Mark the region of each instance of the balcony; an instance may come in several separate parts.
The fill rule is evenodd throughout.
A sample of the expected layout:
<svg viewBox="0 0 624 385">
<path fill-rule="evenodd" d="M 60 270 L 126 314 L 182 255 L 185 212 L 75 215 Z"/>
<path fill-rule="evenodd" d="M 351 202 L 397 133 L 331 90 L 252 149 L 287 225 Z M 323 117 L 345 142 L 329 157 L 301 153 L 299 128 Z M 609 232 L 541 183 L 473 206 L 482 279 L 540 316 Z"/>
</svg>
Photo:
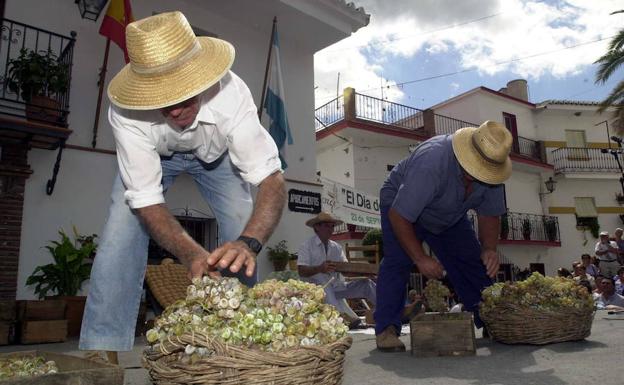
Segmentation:
<svg viewBox="0 0 624 385">
<path fill-rule="evenodd" d="M 477 124 L 437 114 L 432 110 L 423 110 L 356 93 L 353 89 L 347 88 L 344 95 L 329 102 L 315 110 L 315 129 L 317 133 L 317 138 L 321 137 L 327 132 L 341 123 L 356 125 L 361 124 L 371 125 L 414 134 L 417 139 L 424 140 L 436 135 L 443 135 L 452 134 L 460 128 L 479 125 Z M 543 165 L 547 164 L 541 143 L 518 135 L 514 140 L 512 148 L 512 159 L 518 161 L 526 161 Z"/>
<path fill-rule="evenodd" d="M 550 216 L 513 212 L 509 212 L 505 215 L 501 216 L 501 226 L 499 236 L 499 244 L 522 245 L 530 245 L 553 246 L 560 247 L 561 243 L 558 220 L 557 216 Z M 468 216 L 476 232 L 478 233 L 477 215 L 473 212 L 469 212 Z"/>
<path fill-rule="evenodd" d="M 331 239 L 335 241 L 342 240 L 359 240 L 363 239 L 365 235 L 372 228 L 363 226 L 343 223 L 335 226 L 333 235 L 332 235 Z"/>
<path fill-rule="evenodd" d="M 0 139 L 5 143 L 28 143 L 34 147 L 54 149 L 63 143 L 72 132 L 67 127 L 67 118 L 69 114 L 69 102 L 72 62 L 76 35 L 73 31 L 70 36 L 65 36 L 7 19 L 1 19 L 0 54 L 0 81 L 2 85 L 0 92 Z M 47 75 L 53 74 L 52 68 L 59 69 L 52 76 L 43 79 L 38 75 L 31 75 L 35 65 Z M 18 68 L 15 64 L 17 59 L 23 59 L 23 66 Z M 29 79 L 30 84 L 23 82 L 25 78 Z M 22 82 L 16 83 L 10 80 L 18 80 Z M 18 84 L 28 84 L 25 87 Z"/>
<path fill-rule="evenodd" d="M 555 173 L 593 173 L 598 172 L 619 173 L 620 169 L 614 156 L 608 153 L 603 153 L 601 149 L 593 148 L 567 147 L 557 149 L 552 151 L 552 156 Z"/>
</svg>

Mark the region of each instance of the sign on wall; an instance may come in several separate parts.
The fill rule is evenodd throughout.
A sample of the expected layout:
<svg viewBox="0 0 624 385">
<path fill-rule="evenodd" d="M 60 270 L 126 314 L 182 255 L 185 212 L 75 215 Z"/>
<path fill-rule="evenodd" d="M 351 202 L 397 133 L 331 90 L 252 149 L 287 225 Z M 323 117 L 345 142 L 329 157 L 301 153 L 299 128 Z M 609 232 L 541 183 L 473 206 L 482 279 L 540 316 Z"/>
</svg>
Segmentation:
<svg viewBox="0 0 624 385">
<path fill-rule="evenodd" d="M 379 205 L 379 198 L 375 196 L 356 190 L 354 188 L 321 177 L 321 183 L 323 184 L 322 199 L 322 205 L 323 211 L 328 212 L 347 223 L 351 224 L 377 228 L 381 228 Z"/>
<path fill-rule="evenodd" d="M 288 207 L 290 211 L 297 212 L 303 212 L 313 214 L 318 214 L 321 210 L 321 194 L 315 192 L 292 189 L 288 190 Z"/>
</svg>

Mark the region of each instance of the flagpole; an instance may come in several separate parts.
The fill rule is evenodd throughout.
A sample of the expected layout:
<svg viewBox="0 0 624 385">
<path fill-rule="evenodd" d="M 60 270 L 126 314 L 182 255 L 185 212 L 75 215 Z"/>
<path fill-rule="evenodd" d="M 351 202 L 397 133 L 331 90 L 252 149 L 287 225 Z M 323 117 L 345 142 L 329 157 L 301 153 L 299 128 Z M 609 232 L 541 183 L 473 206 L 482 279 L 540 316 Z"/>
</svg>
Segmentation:
<svg viewBox="0 0 624 385">
<path fill-rule="evenodd" d="M 99 87 L 99 92 L 97 102 L 93 131 L 92 148 L 96 148 L 97 136 L 101 107 L 101 103 L 104 87 L 107 69 L 107 65 L 110 45 L 110 40 L 111 39 L 107 38 L 105 52 L 102 66 L 100 70 L 98 83 Z"/>
<path fill-rule="evenodd" d="M 274 35 L 275 35 L 277 19 L 275 15 L 273 21 L 272 30 L 270 39 L 269 43 L 269 47 L 264 77 L 260 102 L 258 106 L 258 118 L 260 119 L 261 117 L 263 105 L 267 87 L 267 83 L 270 63 L 272 51 Z"/>
</svg>

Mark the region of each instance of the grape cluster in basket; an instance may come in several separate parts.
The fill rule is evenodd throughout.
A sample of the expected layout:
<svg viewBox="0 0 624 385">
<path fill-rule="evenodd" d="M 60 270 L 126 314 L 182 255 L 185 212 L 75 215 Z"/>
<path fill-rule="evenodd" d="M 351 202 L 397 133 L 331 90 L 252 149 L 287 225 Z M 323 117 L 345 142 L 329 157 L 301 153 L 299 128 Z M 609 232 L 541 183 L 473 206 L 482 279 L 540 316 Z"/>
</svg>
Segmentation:
<svg viewBox="0 0 624 385">
<path fill-rule="evenodd" d="M 228 344 L 270 351 L 278 351 L 288 348 L 329 344 L 345 336 L 348 328 L 334 307 L 324 304 L 324 290 L 320 286 L 292 279 L 285 282 L 274 280 L 267 280 L 249 289 L 234 278 L 226 278 L 212 279 L 204 276 L 202 279 L 194 279 L 187 289 L 187 298 L 169 306 L 157 320 L 154 328 L 149 330 L 146 335 L 148 343 L 154 346 L 168 339 L 190 333 L 207 335 Z M 212 354 L 205 348 L 188 344 L 185 351 L 186 355 L 197 355 L 202 356 Z"/>
<path fill-rule="evenodd" d="M 512 283 L 497 283 L 485 289 L 482 294 L 483 300 L 481 304 L 481 311 L 489 311 L 502 304 L 514 304 L 523 307 L 549 311 L 557 311 L 568 308 L 592 311 L 595 306 L 591 296 L 585 287 L 579 285 L 571 279 L 560 277 L 545 277 L 535 272 L 525 280 Z"/>
<path fill-rule="evenodd" d="M 427 308 L 434 312 L 448 312 L 448 298 L 450 295 L 450 291 L 441 281 L 433 279 L 428 280 L 424 289 L 423 294 L 426 300 Z"/>
<path fill-rule="evenodd" d="M 8 379 L 18 377 L 24 377 L 37 376 L 47 374 L 58 373 L 58 367 L 54 361 L 48 361 L 46 362 L 44 358 L 39 356 L 26 356 L 24 357 L 4 358 L 0 360 L 0 380 Z"/>
</svg>

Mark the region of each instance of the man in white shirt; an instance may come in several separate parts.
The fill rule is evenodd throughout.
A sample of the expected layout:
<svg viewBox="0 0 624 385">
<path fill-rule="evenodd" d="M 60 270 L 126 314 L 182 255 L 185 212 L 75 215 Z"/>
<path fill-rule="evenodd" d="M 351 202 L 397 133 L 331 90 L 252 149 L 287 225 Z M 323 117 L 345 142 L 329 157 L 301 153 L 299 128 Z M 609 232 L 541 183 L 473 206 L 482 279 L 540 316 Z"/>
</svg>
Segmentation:
<svg viewBox="0 0 624 385">
<path fill-rule="evenodd" d="M 600 238 L 595 247 L 595 253 L 599 260 L 599 267 L 601 275 L 611 278 L 615 276 L 620 265 L 618 261 L 619 253 L 618 247 L 615 241 L 609 241 L 609 233 L 603 230 L 600 234 Z"/>
<path fill-rule="evenodd" d="M 141 296 L 149 236 L 180 260 L 189 269 L 189 276 L 217 275 L 217 268 L 224 274 L 238 276 L 245 284 L 254 285 L 256 278 L 256 256 L 277 225 L 285 202 L 285 189 L 277 147 L 267 132 L 260 124 L 251 94 L 244 82 L 230 70 L 234 57 L 234 48 L 230 43 L 214 38 L 195 36 L 184 15 L 171 11 L 134 22 L 125 29 L 130 62 L 110 82 L 107 93 L 111 103 L 108 115 L 116 142 L 119 173 L 113 187 L 110 211 L 94 263 L 80 340 L 80 349 L 110 351 L 109 357 L 114 363 L 117 351 L 132 350 L 134 342 L 134 328 Z M 180 173 L 187 173 L 194 179 L 202 195 L 212 209 L 219 226 L 219 247 L 210 253 L 192 239 L 165 206 L 164 193 Z M 259 186 L 254 207 L 251 197 L 250 184 Z"/>
<path fill-rule="evenodd" d="M 325 302 L 336 307 L 339 312 L 345 317 L 352 327 L 360 323 L 359 317 L 348 305 L 345 300 L 351 298 L 364 298 L 376 305 L 376 284 L 371 280 L 366 278 L 346 281 L 340 273 L 335 271 L 335 262 L 348 262 L 341 246 L 330 238 L 334 231 L 334 227 L 343 222 L 327 213 L 321 212 L 315 217 L 307 221 L 306 225 L 314 229 L 315 234 L 301 245 L 298 251 L 298 272 L 303 280 L 323 286 L 326 294 Z"/>
<path fill-rule="evenodd" d="M 596 308 L 600 310 L 624 310 L 624 297 L 620 295 L 615 292 L 615 283 L 613 278 L 604 277 L 599 280 L 599 284 L 602 290 L 602 292 L 600 296 L 596 298 L 595 302 L 596 304 Z"/>
</svg>

